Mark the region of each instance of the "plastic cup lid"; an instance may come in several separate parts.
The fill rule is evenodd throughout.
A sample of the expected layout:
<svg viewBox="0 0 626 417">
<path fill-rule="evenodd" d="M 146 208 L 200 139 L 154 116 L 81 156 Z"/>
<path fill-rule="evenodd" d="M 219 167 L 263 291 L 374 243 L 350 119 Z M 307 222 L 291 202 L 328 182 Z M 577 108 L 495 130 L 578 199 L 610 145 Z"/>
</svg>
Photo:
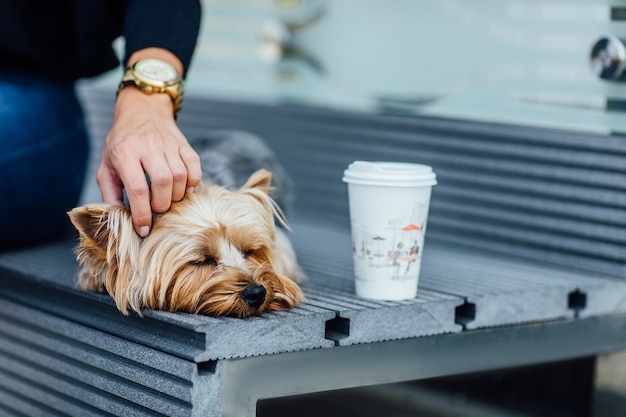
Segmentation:
<svg viewBox="0 0 626 417">
<path fill-rule="evenodd" d="M 355 184 L 385 186 L 408 187 L 432 186 L 437 185 L 436 176 L 431 167 L 427 165 L 411 163 L 395 162 L 377 162 L 355 161 L 348 166 L 344 173 L 342 180 L 347 183 Z"/>
</svg>

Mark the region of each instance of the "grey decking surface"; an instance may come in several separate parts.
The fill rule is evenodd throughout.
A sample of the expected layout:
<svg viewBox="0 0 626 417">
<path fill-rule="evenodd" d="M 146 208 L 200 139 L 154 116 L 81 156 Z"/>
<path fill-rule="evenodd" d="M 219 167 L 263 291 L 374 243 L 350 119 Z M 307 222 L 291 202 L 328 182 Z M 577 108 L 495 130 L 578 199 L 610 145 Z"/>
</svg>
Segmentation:
<svg viewBox="0 0 626 417">
<path fill-rule="evenodd" d="M 318 348 L 332 348 L 336 342 L 343 344 L 358 343 L 459 331 L 461 327 L 454 323 L 454 307 L 462 302 L 458 297 L 425 291 L 414 301 L 401 303 L 371 302 L 357 299 L 352 293 L 350 280 L 343 273 L 350 269 L 339 260 L 332 260 L 333 248 L 323 256 L 340 267 L 330 276 L 309 269 L 309 283 L 304 287 L 308 300 L 303 306 L 289 313 L 272 314 L 245 320 L 150 312 L 142 319 L 135 316 L 124 317 L 116 310 L 107 296 L 77 291 L 71 287 L 76 266 L 72 254 L 73 241 L 64 241 L 46 246 L 0 255 L 0 410 L 15 410 L 30 416 L 53 415 L 60 410 L 71 415 L 153 415 L 178 416 L 191 415 L 193 407 L 199 408 L 198 402 L 211 398 L 211 404 L 204 404 L 203 410 L 213 409 L 216 416 L 219 412 L 219 394 L 210 394 L 219 384 L 218 359 Z M 338 312 L 351 319 L 344 327 L 333 324 Z"/>
<path fill-rule="evenodd" d="M 300 234 L 294 234 L 300 257 L 309 277 L 308 282 L 303 286 L 307 300 L 300 308 L 287 313 L 273 313 L 244 320 L 229 318 L 218 318 L 161 312 L 146 312 L 146 320 L 133 316 L 125 317 L 118 314 L 107 296 L 81 292 L 72 288 L 77 266 L 72 254 L 73 240 L 63 241 L 40 247 L 0 255 L 0 267 L 10 271 L 12 282 L 3 289 L 11 298 L 92 327 L 102 327 L 121 336 L 198 362 L 221 359 L 334 346 L 336 338 L 340 344 L 361 343 L 459 331 L 461 327 L 455 324 L 454 308 L 462 303 L 461 297 L 425 290 L 414 300 L 402 302 L 379 302 L 360 299 L 354 295 L 350 260 L 345 257 L 349 247 L 342 248 L 345 239 L 338 238 L 331 230 L 316 229 L 314 234 L 303 225 Z M 141 326 L 161 323 L 193 335 L 195 350 L 189 346 L 181 348 L 175 336 L 170 336 L 170 346 L 165 346 L 166 338 L 155 339 Z M 338 331 L 328 321 L 336 318 L 337 314 L 350 319 L 350 326 L 335 337 L 327 332 Z M 24 289 L 38 285 L 40 293 L 24 293 Z M 61 306 L 58 301 L 64 297 L 75 300 L 75 306 L 65 301 Z M 316 268 L 321 261 L 315 257 L 325 258 L 324 267 Z M 318 246 L 319 238 L 330 243 Z M 87 304 L 94 314 L 85 314 Z M 322 252 L 311 250 L 311 246 L 322 248 Z"/>
<path fill-rule="evenodd" d="M 495 257 L 489 253 L 429 241 L 425 250 L 419 295 L 415 300 L 396 302 L 364 300 L 354 295 L 349 235 L 343 232 L 297 222 L 294 226 L 293 240 L 301 262 L 310 279 L 303 286 L 307 300 L 300 308 L 288 313 L 274 313 L 246 320 L 207 317 L 161 312 L 146 312 L 146 321 L 134 316 L 124 317 L 117 313 L 108 297 L 98 294 L 83 293 L 72 288 L 77 267 L 72 254 L 73 241 L 69 240 L 30 249 L 0 255 L 0 266 L 11 273 L 10 283 L 3 289 L 11 298 L 92 327 L 102 327 L 119 335 L 197 362 L 221 359 L 334 346 L 335 342 L 341 345 L 389 340 L 459 331 L 463 323 L 468 329 L 573 317 L 577 313 L 586 316 L 626 311 L 626 283 L 615 279 L 559 268 L 546 264 L 532 264 L 515 258 Z M 166 324 L 173 332 L 169 346 L 164 338 L 154 338 L 141 327 L 156 322 Z M 195 349 L 180 348 L 176 335 L 178 331 L 193 334 Z M 465 303 L 473 304 L 473 317 L 461 317 L 457 308 Z M 572 305 L 570 298 L 577 291 L 587 297 L 583 305 Z M 76 304 L 58 303 L 64 297 L 72 297 Z M 93 316 L 83 314 L 88 307 L 94 312 Z M 22 293 L 26 288 L 32 288 L 31 292 Z"/>
<path fill-rule="evenodd" d="M 433 297 L 435 307 L 446 303 L 440 296 L 444 294 L 455 296 L 473 305 L 473 317 L 468 320 L 457 311 L 455 322 L 462 323 L 469 329 L 572 317 L 576 314 L 586 316 L 625 311 L 626 305 L 626 284 L 621 280 L 574 269 L 566 269 L 546 263 L 521 259 L 434 241 L 426 241 L 420 283 L 420 297 Z M 296 232 L 296 241 L 303 262 L 318 274 L 325 274 L 321 279 L 325 288 L 339 286 L 350 295 L 354 292 L 352 280 L 351 253 L 346 249 L 351 247 L 350 236 L 345 232 L 301 225 L 299 232 L 306 236 L 306 241 L 301 240 Z M 576 304 L 576 300 L 570 299 L 577 293 L 585 294 L 584 307 Z M 437 310 L 436 318 L 441 320 L 447 316 L 445 311 Z M 345 311 L 340 314 L 347 318 L 351 313 Z M 451 312 L 450 305 L 446 305 L 447 313 Z M 319 245 L 320 241 L 330 246 Z M 397 313 L 399 305 L 393 307 Z"/>
<path fill-rule="evenodd" d="M 434 244 L 426 249 L 418 299 L 402 302 L 375 302 L 359 299 L 354 294 L 351 274 L 350 239 L 344 232 L 298 223 L 294 225 L 294 243 L 310 279 L 303 287 L 308 300 L 302 307 L 288 313 L 274 314 L 245 320 L 153 312 L 142 318 L 120 315 L 106 296 L 72 290 L 72 277 L 76 266 L 72 257 L 72 240 L 0 256 L 0 406 L 18 410 L 28 415 L 54 415 L 54 409 L 74 415 L 152 415 L 186 416 L 197 406 L 194 390 L 200 386 L 205 398 L 219 385 L 218 359 L 318 348 L 337 349 L 336 345 L 346 345 L 462 331 L 456 308 L 466 301 L 474 304 L 475 318 L 463 321 L 466 329 L 574 317 L 576 310 L 567 304 L 571 293 L 577 289 L 592 298 L 595 290 L 614 294 L 600 313 L 626 311 L 626 292 L 624 283 L 609 278 L 591 277 L 572 271 L 565 273 L 548 265 L 533 265 L 514 259 L 498 259 L 487 253 Z M 217 393 L 216 402 L 207 407 L 220 407 Z"/>
</svg>

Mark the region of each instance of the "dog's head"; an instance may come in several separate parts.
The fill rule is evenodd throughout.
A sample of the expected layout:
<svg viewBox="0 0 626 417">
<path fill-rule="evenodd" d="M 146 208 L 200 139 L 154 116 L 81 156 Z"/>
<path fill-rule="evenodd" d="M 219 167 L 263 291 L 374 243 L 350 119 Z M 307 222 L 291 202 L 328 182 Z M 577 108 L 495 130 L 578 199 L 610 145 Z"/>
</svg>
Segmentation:
<svg viewBox="0 0 626 417">
<path fill-rule="evenodd" d="M 70 219 L 80 233 L 80 243 L 76 251 L 77 257 L 83 268 L 79 281 L 79 287 L 93 290 L 104 289 L 112 296 L 120 310 L 126 314 L 129 309 L 139 313 L 142 308 L 224 316 L 246 317 L 273 310 L 288 310 L 296 306 L 303 298 L 300 287 L 280 270 L 280 250 L 276 243 L 274 219 L 286 223 L 280 209 L 269 196 L 271 175 L 268 171 L 261 170 L 254 173 L 240 190 L 230 191 L 214 184 L 200 183 L 193 194 L 187 194 L 182 201 L 174 203 L 169 211 L 155 216 L 151 233 L 145 238 L 140 238 L 134 231 L 128 208 L 98 204 L 83 206 L 69 212 Z"/>
</svg>

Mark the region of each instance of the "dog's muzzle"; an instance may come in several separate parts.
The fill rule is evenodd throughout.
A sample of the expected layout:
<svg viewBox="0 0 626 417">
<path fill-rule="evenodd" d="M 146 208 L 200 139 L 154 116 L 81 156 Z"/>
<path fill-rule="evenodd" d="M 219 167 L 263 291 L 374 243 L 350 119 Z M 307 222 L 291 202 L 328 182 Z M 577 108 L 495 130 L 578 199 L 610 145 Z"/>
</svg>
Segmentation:
<svg viewBox="0 0 626 417">
<path fill-rule="evenodd" d="M 251 285 L 244 289 L 241 293 L 241 297 L 247 305 L 253 308 L 258 308 L 264 303 L 267 291 L 265 287 L 260 285 Z"/>
</svg>

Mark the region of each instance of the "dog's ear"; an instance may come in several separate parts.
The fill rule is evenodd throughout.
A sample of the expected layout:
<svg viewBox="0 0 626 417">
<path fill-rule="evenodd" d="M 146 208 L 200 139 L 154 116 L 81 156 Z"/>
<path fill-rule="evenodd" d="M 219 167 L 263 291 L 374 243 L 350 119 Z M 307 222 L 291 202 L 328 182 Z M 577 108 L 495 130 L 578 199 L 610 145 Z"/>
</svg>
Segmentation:
<svg viewBox="0 0 626 417">
<path fill-rule="evenodd" d="M 264 169 L 260 169 L 253 173 L 242 188 L 245 189 L 258 189 L 268 194 L 274 189 L 271 185 L 272 173 Z"/>
<path fill-rule="evenodd" d="M 77 259 L 89 272 L 86 276 L 79 280 L 78 285 L 84 289 L 93 289 L 103 285 L 109 293 L 115 300 L 120 310 L 126 314 L 127 310 L 127 299 L 125 290 L 132 273 L 132 267 L 142 239 L 134 231 L 130 211 L 125 207 L 100 204 L 91 204 L 71 210 L 68 214 L 71 221 L 80 234 L 80 242 L 76 250 Z"/>
<path fill-rule="evenodd" d="M 112 240 L 118 240 L 124 233 L 124 229 L 130 227 L 132 231 L 132 221 L 128 209 L 124 207 L 114 206 L 102 204 L 91 204 L 76 208 L 67 213 L 70 220 L 81 236 L 81 241 L 85 241 L 99 249 L 106 251 L 112 242 Z"/>
<path fill-rule="evenodd" d="M 130 211 L 126 207 L 101 204 L 90 204 L 71 210 L 68 214 L 72 223 L 79 233 L 81 240 L 79 249 L 87 255 L 100 257 L 107 262 L 111 262 L 123 260 L 126 254 L 136 253 L 141 240 L 134 230 Z"/>
<path fill-rule="evenodd" d="M 244 185 L 240 190 L 243 193 L 251 196 L 263 205 L 267 210 L 269 216 L 274 216 L 282 226 L 289 229 L 289 227 L 285 216 L 281 209 L 269 194 L 275 189 L 271 185 L 272 173 L 264 169 L 260 169 L 252 174 Z"/>
<path fill-rule="evenodd" d="M 88 206 L 78 207 L 73 209 L 67 213 L 73 225 L 79 233 L 82 241 L 84 239 L 93 242 L 98 248 L 105 247 L 108 237 L 106 231 L 106 224 L 109 218 L 105 214 L 106 211 L 104 206 L 98 205 L 86 205 Z"/>
</svg>

